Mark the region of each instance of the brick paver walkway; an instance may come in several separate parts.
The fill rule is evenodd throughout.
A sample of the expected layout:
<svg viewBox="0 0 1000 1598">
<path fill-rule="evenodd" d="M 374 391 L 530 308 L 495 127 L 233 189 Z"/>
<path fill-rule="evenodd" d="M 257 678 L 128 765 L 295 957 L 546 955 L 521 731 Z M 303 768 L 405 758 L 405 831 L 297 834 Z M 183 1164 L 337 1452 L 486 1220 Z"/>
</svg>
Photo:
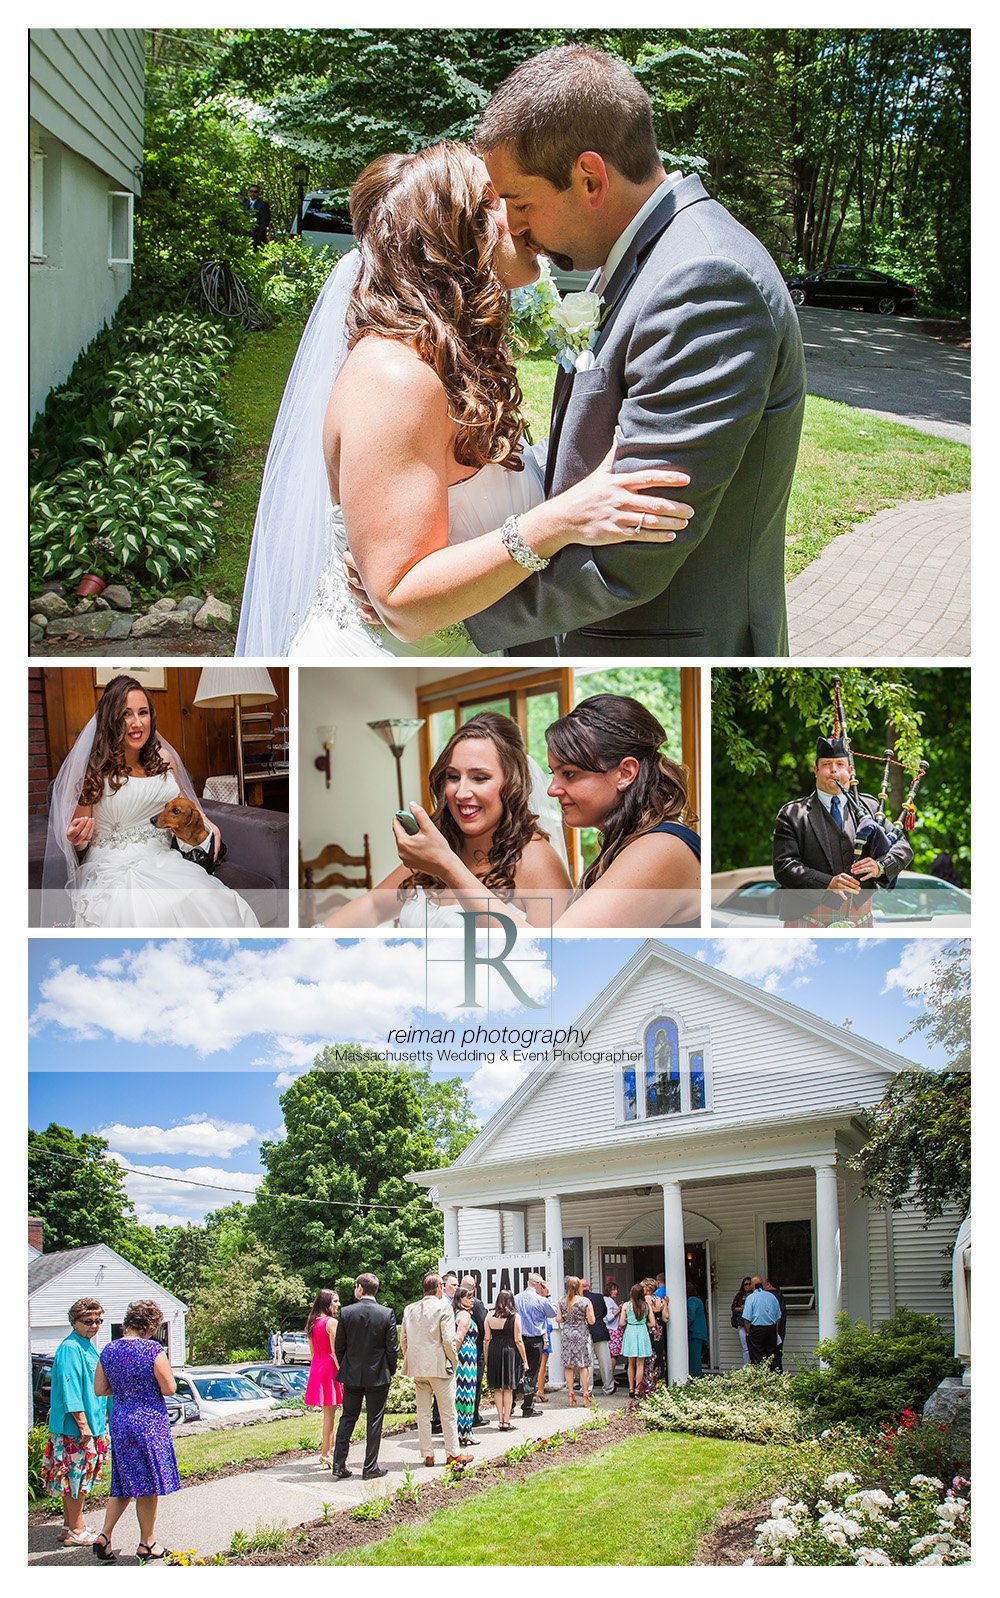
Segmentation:
<svg viewBox="0 0 1000 1598">
<path fill-rule="evenodd" d="M 791 655 L 830 658 L 850 656 L 904 660 L 915 657 L 968 656 L 971 646 L 971 492 L 905 503 L 883 511 L 829 543 L 820 556 L 791 582 L 787 590 Z"/>
</svg>

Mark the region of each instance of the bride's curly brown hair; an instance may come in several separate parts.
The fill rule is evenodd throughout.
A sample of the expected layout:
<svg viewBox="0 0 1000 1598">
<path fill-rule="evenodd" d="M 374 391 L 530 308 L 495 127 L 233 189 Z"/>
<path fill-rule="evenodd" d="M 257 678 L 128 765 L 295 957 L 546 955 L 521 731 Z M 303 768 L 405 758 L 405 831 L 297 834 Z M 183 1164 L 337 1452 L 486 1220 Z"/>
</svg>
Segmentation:
<svg viewBox="0 0 1000 1598">
<path fill-rule="evenodd" d="M 487 861 L 489 869 L 483 879 L 484 887 L 501 894 L 514 892 L 516 869 L 524 849 L 533 838 L 546 838 L 530 805 L 532 779 L 521 731 L 512 719 L 499 713 L 484 711 L 473 716 L 456 731 L 431 769 L 428 780 L 434 806 L 431 818 L 455 853 L 460 854 L 466 838 L 452 815 L 445 796 L 445 782 L 455 748 L 461 741 L 475 738 L 489 740 L 496 749 L 503 775 L 500 797 L 502 814 L 493 835 Z M 408 896 L 416 888 L 441 889 L 440 881 L 424 872 L 413 872 L 400 886 L 400 895 Z"/>
<path fill-rule="evenodd" d="M 464 145 L 446 140 L 415 153 L 382 155 L 364 169 L 350 191 L 350 214 L 361 257 L 361 269 L 347 310 L 346 329 L 350 349 L 367 333 L 410 344 L 439 377 L 446 391 L 450 416 L 458 428 L 453 451 L 458 464 L 477 468 L 496 462 L 511 470 L 521 470 L 521 393 L 508 346 L 507 299 L 493 263 L 500 237 L 493 198 L 476 157 Z"/>
<path fill-rule="evenodd" d="M 133 677 L 121 674 L 110 681 L 97 707 L 95 732 L 89 763 L 78 801 L 82 805 L 95 804 L 104 794 L 105 782 L 114 793 L 128 780 L 125 756 L 125 717 L 129 692 L 136 691 L 143 693 L 150 711 L 149 734 L 140 751 L 139 760 L 146 775 L 160 775 L 170 770 L 163 756 L 157 734 L 154 702 L 141 683 Z"/>
</svg>

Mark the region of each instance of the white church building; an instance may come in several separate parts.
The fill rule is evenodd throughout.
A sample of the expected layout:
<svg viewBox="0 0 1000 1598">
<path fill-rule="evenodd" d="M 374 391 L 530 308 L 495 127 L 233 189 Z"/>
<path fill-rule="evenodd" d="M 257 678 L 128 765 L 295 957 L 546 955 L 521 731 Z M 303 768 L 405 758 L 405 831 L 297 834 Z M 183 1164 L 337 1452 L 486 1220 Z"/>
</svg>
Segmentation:
<svg viewBox="0 0 1000 1598">
<path fill-rule="evenodd" d="M 633 1281 L 664 1271 L 673 1314 L 667 1331 L 670 1379 L 687 1379 L 686 1283 L 690 1281 L 707 1304 L 712 1368 L 738 1366 L 742 1354 L 729 1309 L 743 1277 L 760 1272 L 782 1287 L 788 1306 L 786 1354 L 810 1355 L 819 1340 L 833 1335 L 838 1311 L 873 1325 L 905 1306 L 952 1324 L 951 1291 L 940 1283 L 960 1218 L 956 1211 L 925 1227 L 922 1210 L 883 1210 L 858 1197 L 860 1181 L 850 1162 L 866 1141 L 865 1110 L 877 1103 L 894 1075 L 914 1062 L 671 948 L 647 940 L 574 1024 L 588 1032 L 587 1055 L 630 1055 L 624 1063 L 552 1058 L 538 1065 L 450 1167 L 412 1174 L 444 1212 L 444 1263 L 479 1270 L 484 1298 L 510 1280 L 517 1291 L 529 1266 L 540 1268 L 556 1294 L 566 1273 L 586 1276 L 598 1292 L 613 1277 L 625 1298 Z"/>
</svg>

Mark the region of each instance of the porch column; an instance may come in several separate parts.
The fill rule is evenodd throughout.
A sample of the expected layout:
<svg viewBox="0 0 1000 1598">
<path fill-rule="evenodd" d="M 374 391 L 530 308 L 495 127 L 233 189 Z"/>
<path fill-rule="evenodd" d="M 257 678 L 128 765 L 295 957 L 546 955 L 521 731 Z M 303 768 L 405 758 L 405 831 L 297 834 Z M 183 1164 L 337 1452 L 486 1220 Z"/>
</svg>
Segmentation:
<svg viewBox="0 0 1000 1598">
<path fill-rule="evenodd" d="M 459 1256 L 459 1247 L 458 1212 L 456 1205 L 441 1205 L 444 1224 L 444 1242 L 443 1249 L 445 1261 L 448 1265 Z"/>
<path fill-rule="evenodd" d="M 818 1333 L 820 1341 L 832 1338 L 836 1332 L 836 1316 L 841 1307 L 842 1269 L 837 1178 L 835 1162 L 832 1158 L 828 1163 L 815 1165 L 818 1311 Z"/>
<path fill-rule="evenodd" d="M 548 1281 L 553 1300 L 558 1301 L 563 1292 L 563 1238 L 561 1208 L 561 1201 L 559 1195 L 544 1195 L 545 1215 L 544 1225 L 545 1235 L 545 1246 L 550 1256 L 550 1261 Z"/>
<path fill-rule="evenodd" d="M 667 1376 L 670 1384 L 682 1384 L 688 1381 L 688 1368 L 686 1267 L 681 1186 L 678 1181 L 663 1182 L 665 1283 L 669 1304 L 670 1317 L 667 1326 Z"/>
</svg>

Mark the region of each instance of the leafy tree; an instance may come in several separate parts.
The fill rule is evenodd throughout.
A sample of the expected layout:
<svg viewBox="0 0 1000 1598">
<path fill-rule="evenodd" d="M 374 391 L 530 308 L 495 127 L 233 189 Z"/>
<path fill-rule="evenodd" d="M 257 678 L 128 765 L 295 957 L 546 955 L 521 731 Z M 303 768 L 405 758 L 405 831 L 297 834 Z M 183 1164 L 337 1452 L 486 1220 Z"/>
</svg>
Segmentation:
<svg viewBox="0 0 1000 1598">
<path fill-rule="evenodd" d="M 313 1296 L 302 1277 L 290 1269 L 272 1248 L 255 1241 L 251 1246 L 234 1254 L 214 1278 L 198 1289 L 192 1302 L 189 1329 L 195 1359 L 202 1360 L 224 1359 L 233 1348 L 265 1346 L 269 1330 L 303 1325 Z"/>
<path fill-rule="evenodd" d="M 116 1249 L 126 1242 L 136 1224 L 134 1208 L 126 1193 L 124 1174 L 115 1161 L 107 1157 L 107 1141 L 89 1133 L 79 1135 L 53 1122 L 42 1132 L 28 1131 L 29 1212 L 43 1219 L 45 1252 L 64 1250 L 102 1242 Z"/>
<path fill-rule="evenodd" d="M 832 671 L 789 667 L 728 669 L 712 672 L 713 768 L 713 869 L 721 871 L 770 860 L 774 818 L 782 803 L 812 788 L 816 736 L 832 730 Z M 909 774 L 915 772 L 922 757 L 931 763 L 918 795 L 919 824 L 910 836 L 917 868 L 929 869 L 937 854 L 946 849 L 967 870 L 970 847 L 969 739 L 970 733 L 969 673 L 957 670 L 840 668 L 842 695 L 852 742 L 857 753 L 878 757 L 884 747 L 892 747 Z M 856 757 L 861 788 L 877 792 L 878 762 Z M 897 814 L 909 777 L 894 767 L 889 802 Z"/>
<path fill-rule="evenodd" d="M 420 1102 L 423 1123 L 432 1141 L 437 1162 L 441 1166 L 452 1163 L 481 1129 L 467 1089 L 459 1076 L 441 1081 L 433 1081 L 428 1070 L 416 1070 L 411 1073 L 411 1080 Z"/>
<path fill-rule="evenodd" d="M 420 1093 L 406 1070 L 342 1068 L 343 1051 L 327 1047 L 312 1068 L 281 1096 L 286 1136 L 262 1143 L 261 1158 L 268 1172 L 251 1208 L 250 1220 L 256 1234 L 310 1285 L 310 1293 L 322 1286 L 336 1287 L 345 1295 L 359 1272 L 372 1269 L 382 1281 L 381 1297 L 400 1312 L 407 1299 L 418 1296 L 421 1278 L 439 1257 L 442 1240 L 441 1219 L 424 1192 L 406 1180 L 407 1171 L 433 1168 L 440 1162 L 433 1137 L 424 1124 Z"/>
<path fill-rule="evenodd" d="M 879 1104 L 869 1112 L 870 1138 L 853 1163 L 864 1175 L 862 1194 L 878 1205 L 898 1209 L 913 1200 L 923 1209 L 927 1222 L 942 1215 L 947 1207 L 956 1205 L 964 1214 L 969 1208 L 971 1185 L 971 993 L 970 944 L 966 941 L 947 946 L 933 968 L 933 978 L 924 990 L 925 1008 L 906 1034 L 922 1033 L 945 1049 L 949 1063 L 943 1071 L 904 1071 L 893 1079 Z"/>
</svg>

